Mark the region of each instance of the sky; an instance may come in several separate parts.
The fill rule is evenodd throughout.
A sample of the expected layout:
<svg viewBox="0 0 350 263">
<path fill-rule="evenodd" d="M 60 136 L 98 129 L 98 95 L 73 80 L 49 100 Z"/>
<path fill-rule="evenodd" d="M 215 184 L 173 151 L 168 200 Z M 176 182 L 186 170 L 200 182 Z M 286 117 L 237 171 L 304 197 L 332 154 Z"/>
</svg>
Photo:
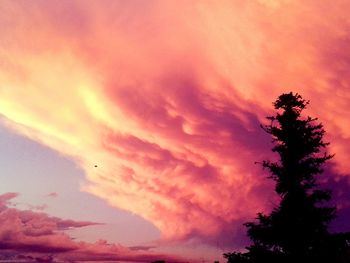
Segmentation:
<svg viewBox="0 0 350 263">
<path fill-rule="evenodd" d="M 273 112 L 272 103 L 281 93 L 294 91 L 311 101 L 306 113 L 319 119 L 324 125 L 329 153 L 336 153 L 319 182 L 331 189 L 340 214 L 332 226 L 333 231 L 349 230 L 350 202 L 349 186 L 350 98 L 350 2 L 346 0 L 321 1 L 315 0 L 244 0 L 199 1 L 143 0 L 119 1 L 65 0 L 55 1 L 2 0 L 0 9 L 0 218 L 0 237 L 0 243 L 5 257 L 52 257 L 56 259 L 147 261 L 162 258 L 172 261 L 222 260 L 221 253 L 243 248 L 248 242 L 242 223 L 253 219 L 258 211 L 269 211 L 275 202 L 272 183 L 266 179 L 267 173 L 254 162 L 274 157 L 271 152 L 271 139 L 258 126 Z"/>
</svg>

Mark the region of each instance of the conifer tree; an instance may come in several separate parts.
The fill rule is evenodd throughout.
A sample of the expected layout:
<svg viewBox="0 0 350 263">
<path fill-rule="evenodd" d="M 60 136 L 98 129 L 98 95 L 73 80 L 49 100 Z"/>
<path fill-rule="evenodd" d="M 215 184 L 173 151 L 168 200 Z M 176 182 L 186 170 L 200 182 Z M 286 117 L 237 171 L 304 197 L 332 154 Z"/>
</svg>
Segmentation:
<svg viewBox="0 0 350 263">
<path fill-rule="evenodd" d="M 326 205 L 331 197 L 331 192 L 320 188 L 317 178 L 323 171 L 322 167 L 325 162 L 333 157 L 326 152 L 325 148 L 328 144 L 323 141 L 324 131 L 322 124 L 318 123 L 316 118 L 308 117 L 304 118 L 300 115 L 309 102 L 304 100 L 300 95 L 291 93 L 280 95 L 273 105 L 277 112 L 275 116 L 266 117 L 272 122 L 261 127 L 272 136 L 274 145 L 272 151 L 278 154 L 280 159 L 276 162 L 263 160 L 262 164 L 270 173 L 269 177 L 275 181 L 275 192 L 279 195 L 280 204 L 268 215 L 258 213 L 256 222 L 245 223 L 248 235 L 252 241 L 252 245 L 247 248 L 247 253 L 230 253 L 224 254 L 229 263 L 240 263 L 249 262 L 253 263 L 278 262 L 288 263 L 297 262 L 342 262 L 341 255 L 349 246 L 350 237 L 349 233 L 343 233 L 333 234 L 329 233 L 328 226 L 330 222 L 336 215 L 335 207 Z"/>
</svg>

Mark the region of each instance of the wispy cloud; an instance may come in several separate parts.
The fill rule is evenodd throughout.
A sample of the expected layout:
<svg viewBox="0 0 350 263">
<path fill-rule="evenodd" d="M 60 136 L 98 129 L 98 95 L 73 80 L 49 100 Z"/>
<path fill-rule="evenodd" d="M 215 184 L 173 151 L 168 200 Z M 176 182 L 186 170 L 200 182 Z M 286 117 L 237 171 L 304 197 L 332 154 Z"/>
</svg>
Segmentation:
<svg viewBox="0 0 350 263">
<path fill-rule="evenodd" d="M 348 102 L 350 98 L 350 55 L 347 45 L 349 39 L 350 23 L 348 12 L 350 5 L 348 1 L 261 1 L 193 1 L 140 1 L 137 5 L 132 1 L 74 1 L 46 2 L 5 1 L 1 6 L 0 31 L 2 40 L 0 46 L 0 113 L 5 116 L 8 126 L 25 135 L 73 158 L 84 169 L 89 184 L 83 189 L 107 200 L 112 205 L 135 213 L 154 223 L 162 232 L 165 239 L 180 240 L 198 237 L 209 242 L 215 242 L 218 238 L 228 244 L 242 239 L 240 232 L 242 221 L 253 217 L 256 212 L 270 207 L 269 186 L 259 166 L 253 163 L 269 156 L 270 140 L 259 128 L 259 124 L 271 111 L 271 103 L 281 92 L 294 90 L 312 101 L 309 114 L 321 117 L 332 143 L 329 149 L 337 154 L 334 160 L 334 171 L 344 175 L 350 173 L 349 158 L 350 127 Z"/>
<path fill-rule="evenodd" d="M 54 192 L 50 192 L 52 193 L 47 194 L 47 197 L 56 198 L 58 195 L 58 193 Z"/>
<path fill-rule="evenodd" d="M 31 205 L 29 204 L 27 205 L 30 210 L 37 210 L 41 211 L 45 210 L 48 206 L 46 204 L 38 205 Z"/>
</svg>

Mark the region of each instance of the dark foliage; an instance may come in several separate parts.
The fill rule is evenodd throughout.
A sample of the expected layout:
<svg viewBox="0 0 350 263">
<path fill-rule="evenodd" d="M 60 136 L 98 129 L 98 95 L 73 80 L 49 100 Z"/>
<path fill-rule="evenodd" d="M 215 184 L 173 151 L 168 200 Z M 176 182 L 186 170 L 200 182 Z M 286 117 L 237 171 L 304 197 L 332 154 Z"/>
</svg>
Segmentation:
<svg viewBox="0 0 350 263">
<path fill-rule="evenodd" d="M 280 96 L 273 105 L 277 112 L 275 116 L 267 117 L 272 123 L 261 127 L 272 136 L 274 145 L 272 151 L 279 155 L 279 162 L 263 161 L 262 166 L 270 171 L 270 178 L 276 182 L 275 191 L 280 199 L 279 205 L 273 209 L 269 215 L 258 213 L 256 222 L 245 223 L 248 235 L 252 241 L 252 245 L 247 248 L 247 252 L 243 253 L 236 252 L 223 254 L 229 263 L 248 263 L 282 262 L 286 263 L 299 262 L 350 262 L 344 258 L 345 252 L 349 251 L 350 233 L 341 233 L 333 234 L 328 231 L 328 224 L 336 217 L 336 207 L 326 206 L 331 197 L 330 191 L 320 189 L 317 183 L 317 176 L 323 172 L 322 165 L 334 156 L 327 154 L 325 148 L 328 143 L 323 142 L 324 130 L 322 124 L 316 123 L 317 119 L 309 117 L 303 118 L 300 114 L 310 102 L 303 100 L 299 94 L 288 93 Z"/>
</svg>

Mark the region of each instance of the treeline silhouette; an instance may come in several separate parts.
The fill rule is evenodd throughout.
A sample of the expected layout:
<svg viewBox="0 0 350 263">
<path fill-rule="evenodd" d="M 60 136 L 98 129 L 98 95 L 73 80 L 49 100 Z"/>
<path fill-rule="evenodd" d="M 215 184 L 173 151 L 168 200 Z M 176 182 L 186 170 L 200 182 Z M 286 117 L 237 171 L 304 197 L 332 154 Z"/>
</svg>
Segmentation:
<svg viewBox="0 0 350 263">
<path fill-rule="evenodd" d="M 257 213 L 256 222 L 248 222 L 244 224 L 247 229 L 247 234 L 253 243 L 246 248 L 246 252 L 224 253 L 228 263 L 295 263 L 299 262 L 318 263 L 350 263 L 350 233 L 329 233 L 329 224 L 336 216 L 336 207 L 327 205 L 331 198 L 331 191 L 320 188 L 317 178 L 323 171 L 322 166 L 334 156 L 326 152 L 327 143 L 322 140 L 325 132 L 321 123 L 317 123 L 317 118 L 302 117 L 301 113 L 310 102 L 304 100 L 300 95 L 291 93 L 280 95 L 273 105 L 277 112 L 274 116 L 266 117 L 270 121 L 270 125 L 262 125 L 263 130 L 272 136 L 274 146 L 271 150 L 279 155 L 279 159 L 276 163 L 268 160 L 262 162 L 262 166 L 268 170 L 270 174 L 269 178 L 275 181 L 275 191 L 279 198 L 279 205 L 273 208 L 270 214 Z"/>
</svg>

